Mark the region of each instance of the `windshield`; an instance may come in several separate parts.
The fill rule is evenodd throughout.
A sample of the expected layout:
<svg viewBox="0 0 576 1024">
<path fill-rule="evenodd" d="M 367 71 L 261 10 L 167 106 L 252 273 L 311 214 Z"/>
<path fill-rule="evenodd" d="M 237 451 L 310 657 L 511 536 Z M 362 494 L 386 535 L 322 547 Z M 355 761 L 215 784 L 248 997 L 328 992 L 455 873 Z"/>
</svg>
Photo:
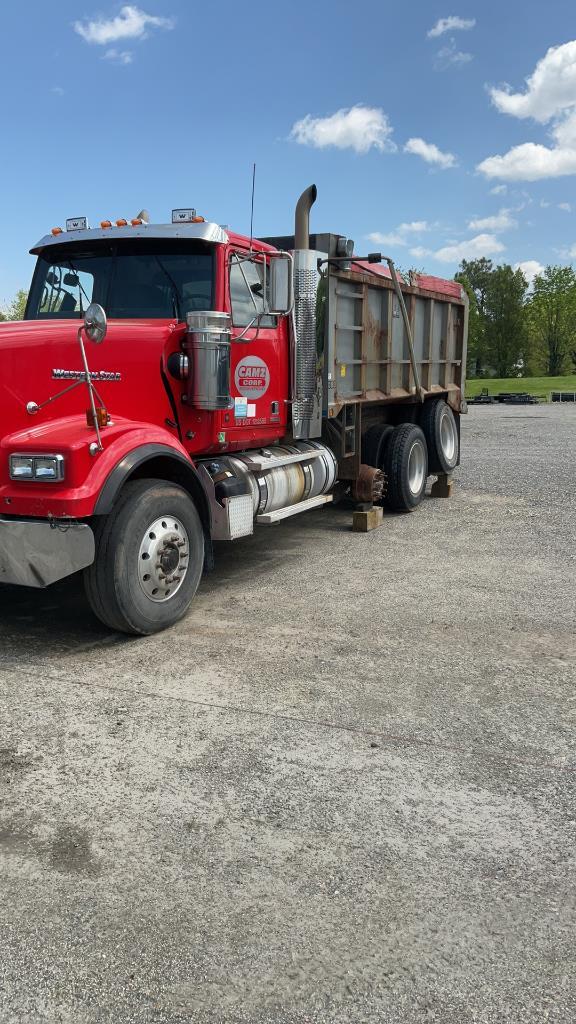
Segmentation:
<svg viewBox="0 0 576 1024">
<path fill-rule="evenodd" d="M 103 306 L 109 318 L 127 319 L 142 318 L 170 318 L 185 319 L 187 311 L 208 310 L 213 307 L 213 247 L 201 242 L 152 240 L 105 243 L 62 244 L 48 248 L 39 256 L 32 284 L 25 319 L 81 319 L 91 301 Z"/>
</svg>

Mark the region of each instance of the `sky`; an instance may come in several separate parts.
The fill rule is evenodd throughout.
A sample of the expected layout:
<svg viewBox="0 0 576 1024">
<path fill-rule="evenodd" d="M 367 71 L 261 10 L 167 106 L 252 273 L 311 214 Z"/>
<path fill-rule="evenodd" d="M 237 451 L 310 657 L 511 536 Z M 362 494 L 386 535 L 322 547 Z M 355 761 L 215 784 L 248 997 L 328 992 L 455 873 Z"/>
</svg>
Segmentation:
<svg viewBox="0 0 576 1024">
<path fill-rule="evenodd" d="M 310 182 L 319 187 L 311 228 L 354 237 L 359 256 L 379 249 L 401 266 L 452 278 L 461 260 L 483 256 L 523 268 L 530 279 L 547 264 L 576 262 L 576 22 L 572 1 L 501 0 L 357 4 L 335 0 L 203 4 L 181 0 L 143 0 L 134 5 L 105 0 L 23 0 L 1 5 L 0 120 L 0 305 L 29 283 L 34 264 L 28 248 L 68 217 L 86 215 L 93 226 L 103 219 L 130 218 L 146 207 L 155 223 L 169 221 L 173 207 L 194 206 L 206 218 L 249 234 L 252 166 L 256 162 L 254 235 L 292 233 L 295 199 Z"/>
</svg>

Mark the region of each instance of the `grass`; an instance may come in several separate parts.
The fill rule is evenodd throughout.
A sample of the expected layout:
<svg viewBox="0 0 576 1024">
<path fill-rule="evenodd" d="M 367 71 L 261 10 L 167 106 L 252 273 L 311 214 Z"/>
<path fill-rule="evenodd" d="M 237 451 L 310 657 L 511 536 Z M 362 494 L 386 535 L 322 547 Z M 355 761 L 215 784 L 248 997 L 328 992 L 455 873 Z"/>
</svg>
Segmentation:
<svg viewBox="0 0 576 1024">
<path fill-rule="evenodd" d="M 556 377 L 508 378 L 499 379 L 493 378 L 467 380 L 465 389 L 466 397 L 471 398 L 480 394 L 483 388 L 487 388 L 490 395 L 494 396 L 500 393 L 525 392 L 535 396 L 542 400 L 547 400 L 551 391 L 576 391 L 576 374 Z"/>
</svg>

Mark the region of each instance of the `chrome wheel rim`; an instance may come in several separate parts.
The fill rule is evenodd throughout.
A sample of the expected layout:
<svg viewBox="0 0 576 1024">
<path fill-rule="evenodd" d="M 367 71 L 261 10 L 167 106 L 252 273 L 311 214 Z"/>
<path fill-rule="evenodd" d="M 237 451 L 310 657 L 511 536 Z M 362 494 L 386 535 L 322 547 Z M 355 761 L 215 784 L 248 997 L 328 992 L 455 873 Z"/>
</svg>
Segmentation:
<svg viewBox="0 0 576 1024">
<path fill-rule="evenodd" d="M 444 456 L 449 463 L 453 462 L 455 458 L 457 440 L 455 424 L 451 416 L 445 412 L 441 419 L 440 428 L 440 442 L 442 451 Z"/>
<path fill-rule="evenodd" d="M 172 516 L 166 515 L 155 520 L 147 529 L 140 545 L 138 557 L 138 577 L 140 586 L 147 598 L 156 603 L 162 603 L 173 598 L 183 584 L 188 569 L 189 559 L 189 541 L 187 533 L 180 520 Z"/>
<path fill-rule="evenodd" d="M 424 447 L 421 441 L 417 440 L 413 444 L 410 450 L 408 462 L 408 477 L 409 489 L 413 495 L 418 495 L 423 489 L 425 482 L 426 460 Z"/>
</svg>

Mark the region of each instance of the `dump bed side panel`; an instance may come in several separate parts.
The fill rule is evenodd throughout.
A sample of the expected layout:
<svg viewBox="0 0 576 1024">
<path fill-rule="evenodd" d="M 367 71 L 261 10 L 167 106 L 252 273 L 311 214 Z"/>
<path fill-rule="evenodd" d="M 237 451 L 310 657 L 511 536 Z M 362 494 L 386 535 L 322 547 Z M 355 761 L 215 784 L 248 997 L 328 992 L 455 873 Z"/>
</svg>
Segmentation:
<svg viewBox="0 0 576 1024">
<path fill-rule="evenodd" d="M 409 340 L 392 282 L 386 275 L 344 271 L 331 268 L 327 280 L 327 305 L 324 370 L 325 411 L 331 416 L 337 415 L 344 404 L 419 400 L 417 385 L 429 393 L 444 393 L 455 410 L 460 412 L 464 390 L 467 320 L 467 296 L 457 283 L 424 279 L 427 285 L 447 288 L 440 291 L 422 287 L 419 282 L 401 287 L 411 326 L 419 381 L 414 379 L 410 356 Z"/>
</svg>

